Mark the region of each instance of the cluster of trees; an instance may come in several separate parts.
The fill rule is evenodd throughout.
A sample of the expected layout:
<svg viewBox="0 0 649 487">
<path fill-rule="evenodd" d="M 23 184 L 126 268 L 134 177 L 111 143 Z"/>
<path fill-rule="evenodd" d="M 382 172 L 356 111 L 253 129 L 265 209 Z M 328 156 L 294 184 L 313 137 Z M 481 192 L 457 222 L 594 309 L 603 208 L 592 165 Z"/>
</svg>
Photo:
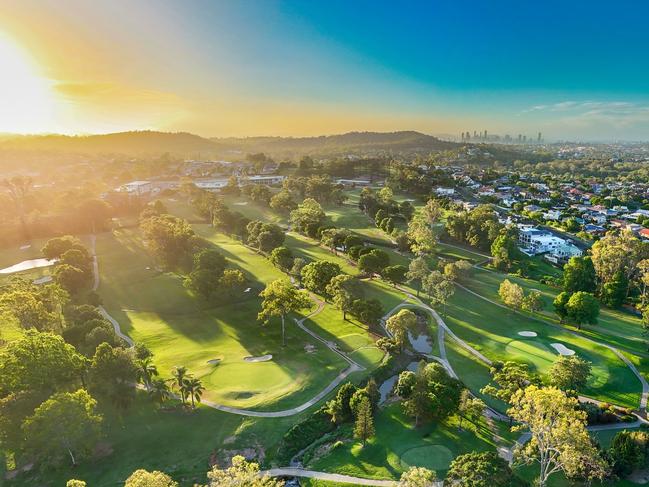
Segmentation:
<svg viewBox="0 0 649 487">
<path fill-rule="evenodd" d="M 445 419 L 459 410 L 462 393 L 464 387 L 460 381 L 449 376 L 444 367 L 437 363 L 428 363 L 421 361 L 416 372 L 404 371 L 399 376 L 395 391 L 403 400 L 404 412 L 415 419 L 415 426 L 419 426 L 421 422 L 440 421 Z"/>
<path fill-rule="evenodd" d="M 206 299 L 217 301 L 221 301 L 225 299 L 230 299 L 234 296 L 242 292 L 246 283 L 246 279 L 243 273 L 237 269 L 226 269 L 226 260 L 217 249 L 202 249 L 193 256 L 193 269 L 185 279 L 184 284 L 187 288 Z"/>
<path fill-rule="evenodd" d="M 246 225 L 247 244 L 265 253 L 271 252 L 274 249 L 282 245 L 285 238 L 285 231 L 280 227 L 274 224 L 261 222 L 262 221 L 251 221 Z"/>
<path fill-rule="evenodd" d="M 415 212 L 414 206 L 408 201 L 404 201 L 400 203 L 394 200 L 393 190 L 387 186 L 376 192 L 370 188 L 364 188 L 361 192 L 358 204 L 359 209 L 375 222 L 376 226 L 392 236 L 394 233 L 397 222 L 408 222 L 413 216 Z"/>
<path fill-rule="evenodd" d="M 448 236 L 460 242 L 480 249 L 486 251 L 490 250 L 491 246 L 497 238 L 501 235 L 501 231 L 504 227 L 498 220 L 497 214 L 490 205 L 479 205 L 471 211 L 460 211 L 452 213 L 448 216 L 445 227 L 445 230 Z"/>
<path fill-rule="evenodd" d="M 49 259 L 57 259 L 54 275 L 56 282 L 72 296 L 76 295 L 90 284 L 93 278 L 92 257 L 89 251 L 77 238 L 70 236 L 65 236 L 54 238 L 49 240 L 41 250 L 44 256 Z"/>
<path fill-rule="evenodd" d="M 307 177 L 299 176 L 290 176 L 284 179 L 283 184 L 283 189 L 291 195 L 296 195 L 299 200 L 312 199 L 322 204 L 341 204 L 348 198 L 344 193 L 342 185 L 339 185 L 332 182 L 329 176 L 325 175 L 312 175 Z"/>
<path fill-rule="evenodd" d="M 330 416 L 333 423 L 337 424 L 341 424 L 354 421 L 354 433 L 355 437 L 361 440 L 364 445 L 375 434 L 374 423 L 374 415 L 377 409 L 380 398 L 380 393 L 374 380 L 371 378 L 363 388 L 359 388 L 348 382 L 342 385 L 338 391 L 335 398 L 327 402 L 325 410 Z"/>
<path fill-rule="evenodd" d="M 596 479 L 601 480 L 607 477 L 610 471 L 609 464 L 589 435 L 586 428 L 587 420 L 587 408 L 579 404 L 576 391 L 584 387 L 591 371 L 591 364 L 575 356 L 560 356 L 550 370 L 550 386 L 542 386 L 539 378 L 531 373 L 526 364 L 514 362 L 496 362 L 491 366 L 492 382 L 482 389 L 482 393 L 491 395 L 509 404 L 508 416 L 517 424 L 512 429 L 516 431 L 528 430 L 532 438 L 514 451 L 515 464 L 539 464 L 538 485 L 546 485 L 550 476 L 561 471 L 570 479 L 591 481 Z"/>
<path fill-rule="evenodd" d="M 525 310 L 531 312 L 536 312 L 541 310 L 543 306 L 542 294 L 537 290 L 532 289 L 527 294 L 520 285 L 505 278 L 499 286 L 499 296 L 505 305 L 511 309 L 520 310 Z"/>
<path fill-rule="evenodd" d="M 162 265 L 170 269 L 186 268 L 190 266 L 193 254 L 200 248 L 205 246 L 205 242 L 195 234 L 189 223 L 184 219 L 167 214 L 159 214 L 155 213 L 142 219 L 140 225 L 146 245 Z"/>
<path fill-rule="evenodd" d="M 406 276 L 408 282 L 415 284 L 417 288 L 417 296 L 422 289 L 428 296 L 432 303 L 437 306 L 443 306 L 445 315 L 445 308 L 448 301 L 453 295 L 455 291 L 455 281 L 460 282 L 467 279 L 471 275 L 473 268 L 469 262 L 463 260 L 459 260 L 454 262 L 446 262 L 439 258 L 437 264 L 437 269 L 431 270 L 425 257 L 420 256 L 410 261 L 409 267 Z"/>
</svg>

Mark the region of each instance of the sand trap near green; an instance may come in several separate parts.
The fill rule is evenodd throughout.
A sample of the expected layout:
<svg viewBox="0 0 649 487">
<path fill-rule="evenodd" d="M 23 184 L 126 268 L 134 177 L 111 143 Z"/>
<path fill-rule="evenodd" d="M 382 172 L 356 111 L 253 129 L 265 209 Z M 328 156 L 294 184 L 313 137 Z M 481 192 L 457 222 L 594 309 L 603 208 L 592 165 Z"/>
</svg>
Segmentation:
<svg viewBox="0 0 649 487">
<path fill-rule="evenodd" d="M 448 468 L 454 456 L 450 449 L 443 445 L 425 445 L 427 446 L 416 447 L 408 450 L 401 455 L 400 462 L 403 469 L 406 470 L 411 467 L 424 467 L 433 470 L 444 470 Z"/>
</svg>

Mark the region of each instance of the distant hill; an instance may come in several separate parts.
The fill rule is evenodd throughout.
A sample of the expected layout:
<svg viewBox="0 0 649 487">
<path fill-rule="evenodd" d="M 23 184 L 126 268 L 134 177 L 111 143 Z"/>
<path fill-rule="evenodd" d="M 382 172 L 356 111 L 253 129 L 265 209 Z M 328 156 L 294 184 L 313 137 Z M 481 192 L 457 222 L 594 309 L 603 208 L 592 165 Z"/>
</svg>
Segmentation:
<svg viewBox="0 0 649 487">
<path fill-rule="evenodd" d="M 7 136 L 0 138 L 0 149 L 11 150 L 21 150 L 69 152 L 136 154 L 186 153 L 198 151 L 213 151 L 217 149 L 216 144 L 208 139 L 188 133 L 170 133 L 150 131 L 135 131 L 100 135 L 78 136 L 53 135 Z"/>
<path fill-rule="evenodd" d="M 1 135 L 0 140 L 0 150 L 9 151 L 31 151 L 128 154 L 134 155 L 171 153 L 189 157 L 205 157 L 243 155 L 247 153 L 262 152 L 281 157 L 295 157 L 307 154 L 344 154 L 348 153 L 371 154 L 390 152 L 427 152 L 454 148 L 457 144 L 443 141 L 432 136 L 413 131 L 406 131 L 386 133 L 370 132 L 351 132 L 346 134 L 314 137 L 278 137 L 206 138 L 188 133 L 173 133 L 150 131 L 133 131 L 100 135 L 78 136 L 52 135 Z"/>
<path fill-rule="evenodd" d="M 259 137 L 237 138 L 215 138 L 211 139 L 224 149 L 233 150 L 243 150 L 247 152 L 266 152 L 272 154 L 294 155 L 301 154 L 363 152 L 361 153 L 394 152 L 427 152 L 454 148 L 458 145 L 451 142 L 443 141 L 435 137 L 414 131 L 384 132 L 353 132 L 337 135 L 310 137 Z"/>
</svg>

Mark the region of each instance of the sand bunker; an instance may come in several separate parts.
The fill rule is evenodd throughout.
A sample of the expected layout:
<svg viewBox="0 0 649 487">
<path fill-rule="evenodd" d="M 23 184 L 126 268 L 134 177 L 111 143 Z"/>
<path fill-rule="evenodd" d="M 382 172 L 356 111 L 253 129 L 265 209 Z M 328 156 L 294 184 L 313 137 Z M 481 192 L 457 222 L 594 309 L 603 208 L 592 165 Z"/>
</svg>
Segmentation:
<svg viewBox="0 0 649 487">
<path fill-rule="evenodd" d="M 36 259 L 26 260 L 9 267 L 0 270 L 0 274 L 10 274 L 23 271 L 32 269 L 37 268 L 45 267 L 53 265 L 57 261 L 54 259 L 38 258 L 40 259 Z"/>
<path fill-rule="evenodd" d="M 243 360 L 247 362 L 264 362 L 272 360 L 273 356 L 270 354 L 269 354 L 257 357 L 247 356 L 246 358 L 245 356 Z"/>
<path fill-rule="evenodd" d="M 248 204 L 248 202 L 246 201 L 242 202 L 235 202 L 234 205 L 243 206 L 249 205 Z"/>
<path fill-rule="evenodd" d="M 215 365 L 220 363 L 221 361 L 221 359 L 217 358 L 216 359 L 212 359 L 207 361 L 208 364 Z"/>
<path fill-rule="evenodd" d="M 31 248 L 31 244 L 28 244 L 20 246 L 20 250 L 25 250 Z"/>
<path fill-rule="evenodd" d="M 44 284 L 53 281 L 53 277 L 51 275 L 47 275 L 42 277 L 41 277 L 34 280 L 32 282 L 37 285 Z"/>
<path fill-rule="evenodd" d="M 525 337 L 537 337 L 537 333 L 532 331 L 521 331 L 517 333 L 519 334 L 518 335 Z"/>
<path fill-rule="evenodd" d="M 566 347 L 566 346 L 560 343 L 552 343 L 551 345 L 560 355 L 569 356 L 574 355 L 575 351 Z"/>
</svg>

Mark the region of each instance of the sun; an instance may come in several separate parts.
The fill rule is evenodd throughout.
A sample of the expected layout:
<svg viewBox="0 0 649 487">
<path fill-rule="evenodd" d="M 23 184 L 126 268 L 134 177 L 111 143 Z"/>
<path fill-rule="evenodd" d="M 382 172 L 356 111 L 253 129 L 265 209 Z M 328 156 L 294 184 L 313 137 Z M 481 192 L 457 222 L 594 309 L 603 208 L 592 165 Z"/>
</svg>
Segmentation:
<svg viewBox="0 0 649 487">
<path fill-rule="evenodd" d="M 29 133 L 48 131 L 52 129 L 54 99 L 51 87 L 51 82 L 40 74 L 37 66 L 27 52 L 22 49 L 10 38 L 0 32 L 0 132 Z"/>
</svg>

